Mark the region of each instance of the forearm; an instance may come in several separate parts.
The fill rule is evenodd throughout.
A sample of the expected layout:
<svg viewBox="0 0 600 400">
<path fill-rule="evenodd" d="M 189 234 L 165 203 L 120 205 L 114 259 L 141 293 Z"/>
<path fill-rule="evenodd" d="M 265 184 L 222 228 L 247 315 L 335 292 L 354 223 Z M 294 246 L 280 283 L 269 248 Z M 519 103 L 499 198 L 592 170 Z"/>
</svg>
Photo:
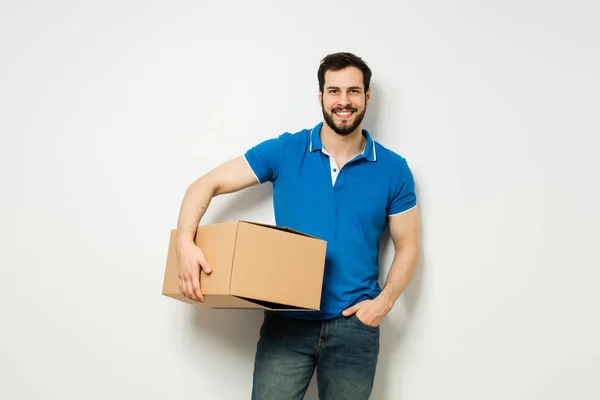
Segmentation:
<svg viewBox="0 0 600 400">
<path fill-rule="evenodd" d="M 406 287 L 409 283 L 413 275 L 418 263 L 418 255 L 419 251 L 417 243 L 413 244 L 407 244 L 396 247 L 394 258 L 392 263 L 382 291 L 379 296 L 385 303 L 387 308 L 391 309 Z"/>
<path fill-rule="evenodd" d="M 207 182 L 206 178 L 200 178 L 191 184 L 188 188 L 183 199 L 180 210 L 177 229 L 178 233 L 178 243 L 193 243 L 196 232 L 200 221 L 207 209 L 211 201 L 215 194 L 215 188 Z"/>
<path fill-rule="evenodd" d="M 200 221 L 207 209 L 213 197 L 228 193 L 232 193 L 257 184 L 259 183 L 250 167 L 243 156 L 239 156 L 220 165 L 198 179 L 189 186 L 182 202 L 178 222 L 178 243 L 184 245 L 193 244 L 195 235 Z"/>
</svg>

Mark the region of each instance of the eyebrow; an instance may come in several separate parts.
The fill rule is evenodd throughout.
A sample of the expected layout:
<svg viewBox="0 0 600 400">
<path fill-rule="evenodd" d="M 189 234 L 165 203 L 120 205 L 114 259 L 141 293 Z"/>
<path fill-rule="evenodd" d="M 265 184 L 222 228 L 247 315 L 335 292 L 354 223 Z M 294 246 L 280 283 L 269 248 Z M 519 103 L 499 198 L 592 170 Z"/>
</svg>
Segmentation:
<svg viewBox="0 0 600 400">
<path fill-rule="evenodd" d="M 347 88 L 349 90 L 356 90 L 354 89 L 362 90 L 362 87 L 358 86 L 352 86 Z M 339 90 L 340 88 L 336 86 L 328 86 L 327 89 L 337 89 Z"/>
</svg>

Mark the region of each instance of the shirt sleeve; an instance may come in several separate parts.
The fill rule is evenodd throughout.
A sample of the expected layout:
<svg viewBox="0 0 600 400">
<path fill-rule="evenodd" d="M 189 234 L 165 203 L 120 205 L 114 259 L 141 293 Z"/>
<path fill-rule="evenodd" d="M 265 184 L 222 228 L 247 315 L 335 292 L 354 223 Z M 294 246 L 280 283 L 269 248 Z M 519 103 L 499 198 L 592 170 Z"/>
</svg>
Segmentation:
<svg viewBox="0 0 600 400">
<path fill-rule="evenodd" d="M 247 161 L 254 173 L 257 179 L 261 184 L 268 181 L 273 182 L 277 179 L 282 158 L 285 151 L 285 134 L 278 137 L 266 140 L 249 149 L 244 155 Z"/>
<path fill-rule="evenodd" d="M 391 197 L 387 212 L 388 216 L 399 214 L 414 208 L 417 204 L 416 199 L 414 178 L 410 169 L 406 161 L 404 159 L 402 164 L 395 174 L 392 174 Z"/>
</svg>

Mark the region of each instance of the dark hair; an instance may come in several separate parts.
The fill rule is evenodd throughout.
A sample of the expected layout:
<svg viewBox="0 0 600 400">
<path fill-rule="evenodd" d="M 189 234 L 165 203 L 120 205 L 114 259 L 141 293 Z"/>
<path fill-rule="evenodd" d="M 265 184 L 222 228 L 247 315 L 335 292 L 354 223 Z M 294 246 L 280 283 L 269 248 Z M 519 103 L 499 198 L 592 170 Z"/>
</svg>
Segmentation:
<svg viewBox="0 0 600 400">
<path fill-rule="evenodd" d="M 363 77 L 364 91 L 367 92 L 370 86 L 370 82 L 372 73 L 367 64 L 359 57 L 351 53 L 341 52 L 327 55 L 321 62 L 317 75 L 318 75 L 319 90 L 323 93 L 324 87 L 325 74 L 327 70 L 337 71 L 349 67 L 355 67 L 361 70 Z"/>
</svg>

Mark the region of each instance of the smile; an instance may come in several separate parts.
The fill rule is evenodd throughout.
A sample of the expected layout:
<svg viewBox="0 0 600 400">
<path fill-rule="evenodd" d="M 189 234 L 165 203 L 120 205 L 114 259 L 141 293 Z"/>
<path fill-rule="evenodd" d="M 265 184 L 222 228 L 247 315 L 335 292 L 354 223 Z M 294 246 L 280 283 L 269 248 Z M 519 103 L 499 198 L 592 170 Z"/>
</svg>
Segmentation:
<svg viewBox="0 0 600 400">
<path fill-rule="evenodd" d="M 347 119 L 351 117 L 354 112 L 352 111 L 339 111 L 334 113 L 338 118 L 343 119 Z"/>
</svg>

